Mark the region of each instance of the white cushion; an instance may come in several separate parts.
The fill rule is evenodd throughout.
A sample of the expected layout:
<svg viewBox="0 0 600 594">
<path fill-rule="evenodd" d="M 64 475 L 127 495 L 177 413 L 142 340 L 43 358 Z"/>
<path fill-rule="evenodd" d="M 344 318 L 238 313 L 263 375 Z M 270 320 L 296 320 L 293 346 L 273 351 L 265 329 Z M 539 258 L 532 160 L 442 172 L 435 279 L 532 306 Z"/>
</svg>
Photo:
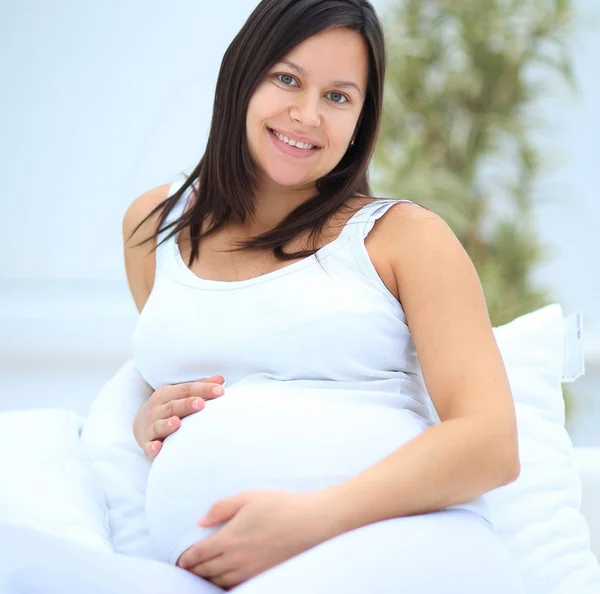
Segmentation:
<svg viewBox="0 0 600 594">
<path fill-rule="evenodd" d="M 104 493 L 88 464 L 79 440 L 82 419 L 72 411 L 56 409 L 37 409 L 24 411 L 10 411 L 0 414 L 0 517 L 3 523 L 21 524 L 45 531 L 78 543 L 112 551 Z"/>
<path fill-rule="evenodd" d="M 575 461 L 580 479 L 582 483 L 582 495 L 581 510 L 585 517 L 591 532 L 591 540 L 592 550 L 598 559 L 600 559 L 600 447 L 585 447 L 579 446 L 574 448 L 575 456 Z"/>
<path fill-rule="evenodd" d="M 575 463 L 573 446 L 565 428 L 565 413 L 562 389 L 562 377 L 564 353 L 564 322 L 561 307 L 554 303 L 493 330 L 504 360 L 512 390 L 518 423 L 521 473 L 517 481 L 491 492 L 487 496 L 495 511 L 500 535 L 508 545 L 519 567 L 530 594 L 596 594 L 600 592 L 600 568 L 591 550 L 589 528 L 580 510 L 581 484 Z"/>
<path fill-rule="evenodd" d="M 88 454 L 90 462 L 105 490 L 113 547 L 117 552 L 152 559 L 159 559 L 150 542 L 145 513 L 145 490 L 151 463 L 133 437 L 133 420 L 140 407 L 152 395 L 152 390 L 135 367 L 133 361 L 129 359 L 103 387 L 93 403 L 81 433 L 81 441 Z"/>
</svg>

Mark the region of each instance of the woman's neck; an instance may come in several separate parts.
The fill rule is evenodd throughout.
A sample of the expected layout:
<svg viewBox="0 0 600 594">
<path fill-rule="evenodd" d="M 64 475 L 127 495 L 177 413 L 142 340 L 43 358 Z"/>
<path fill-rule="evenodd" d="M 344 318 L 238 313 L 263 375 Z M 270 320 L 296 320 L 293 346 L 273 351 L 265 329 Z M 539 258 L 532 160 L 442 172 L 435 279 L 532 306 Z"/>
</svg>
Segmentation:
<svg viewBox="0 0 600 594">
<path fill-rule="evenodd" d="M 274 228 L 294 210 L 301 204 L 315 196 L 316 188 L 312 186 L 298 189 L 282 187 L 264 187 L 255 194 L 254 201 L 254 216 L 250 217 L 243 223 L 236 222 L 232 225 L 237 231 L 248 236 L 256 236 Z"/>
</svg>

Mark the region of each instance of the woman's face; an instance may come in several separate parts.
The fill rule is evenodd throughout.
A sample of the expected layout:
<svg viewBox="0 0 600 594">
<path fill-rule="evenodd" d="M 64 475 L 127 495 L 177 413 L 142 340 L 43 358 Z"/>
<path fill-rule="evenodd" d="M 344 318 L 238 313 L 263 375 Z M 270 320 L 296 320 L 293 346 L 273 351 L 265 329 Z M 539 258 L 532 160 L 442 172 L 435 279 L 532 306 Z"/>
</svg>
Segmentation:
<svg viewBox="0 0 600 594">
<path fill-rule="evenodd" d="M 271 182 L 287 188 L 312 188 L 316 181 L 334 169 L 349 148 L 364 101 L 368 76 L 368 52 L 363 36 L 347 28 L 337 28 L 322 32 L 309 38 L 296 47 L 272 68 L 251 97 L 247 113 L 246 128 L 250 153 L 260 172 L 263 184 Z"/>
</svg>

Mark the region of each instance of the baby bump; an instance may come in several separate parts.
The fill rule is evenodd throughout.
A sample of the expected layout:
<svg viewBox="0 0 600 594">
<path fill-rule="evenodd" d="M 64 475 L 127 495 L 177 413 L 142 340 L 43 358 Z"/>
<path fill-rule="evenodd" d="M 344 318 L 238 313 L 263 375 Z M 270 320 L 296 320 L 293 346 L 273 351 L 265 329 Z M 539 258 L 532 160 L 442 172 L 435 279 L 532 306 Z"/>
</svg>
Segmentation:
<svg viewBox="0 0 600 594">
<path fill-rule="evenodd" d="M 326 487 L 343 481 L 375 463 L 426 428 L 426 422 L 409 411 L 367 404 L 347 403 L 329 398 L 307 399 L 288 391 L 284 394 L 270 394 L 247 390 L 242 393 L 231 389 L 224 397 L 207 402 L 204 410 L 183 419 L 180 429 L 166 440 L 151 469 L 147 486 L 146 507 L 150 536 L 162 558 L 174 564 L 185 548 L 214 532 L 216 528 L 200 529 L 195 524 L 216 500 L 250 489 L 280 489 L 296 491 L 308 491 Z"/>
</svg>

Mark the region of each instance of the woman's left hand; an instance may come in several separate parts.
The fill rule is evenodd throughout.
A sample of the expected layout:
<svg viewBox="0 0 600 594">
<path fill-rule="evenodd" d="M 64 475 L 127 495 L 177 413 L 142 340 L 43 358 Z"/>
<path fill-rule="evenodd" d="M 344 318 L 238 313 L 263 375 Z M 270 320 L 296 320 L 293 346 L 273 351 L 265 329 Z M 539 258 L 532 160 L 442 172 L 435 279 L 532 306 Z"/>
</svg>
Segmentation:
<svg viewBox="0 0 600 594">
<path fill-rule="evenodd" d="M 189 548 L 180 556 L 177 565 L 226 589 L 234 587 L 268 569 L 342 532 L 335 511 L 335 502 L 323 491 L 303 493 L 261 490 L 243 492 L 237 495 L 217 501 L 198 524 L 204 528 L 226 522 L 217 532 Z"/>
</svg>

